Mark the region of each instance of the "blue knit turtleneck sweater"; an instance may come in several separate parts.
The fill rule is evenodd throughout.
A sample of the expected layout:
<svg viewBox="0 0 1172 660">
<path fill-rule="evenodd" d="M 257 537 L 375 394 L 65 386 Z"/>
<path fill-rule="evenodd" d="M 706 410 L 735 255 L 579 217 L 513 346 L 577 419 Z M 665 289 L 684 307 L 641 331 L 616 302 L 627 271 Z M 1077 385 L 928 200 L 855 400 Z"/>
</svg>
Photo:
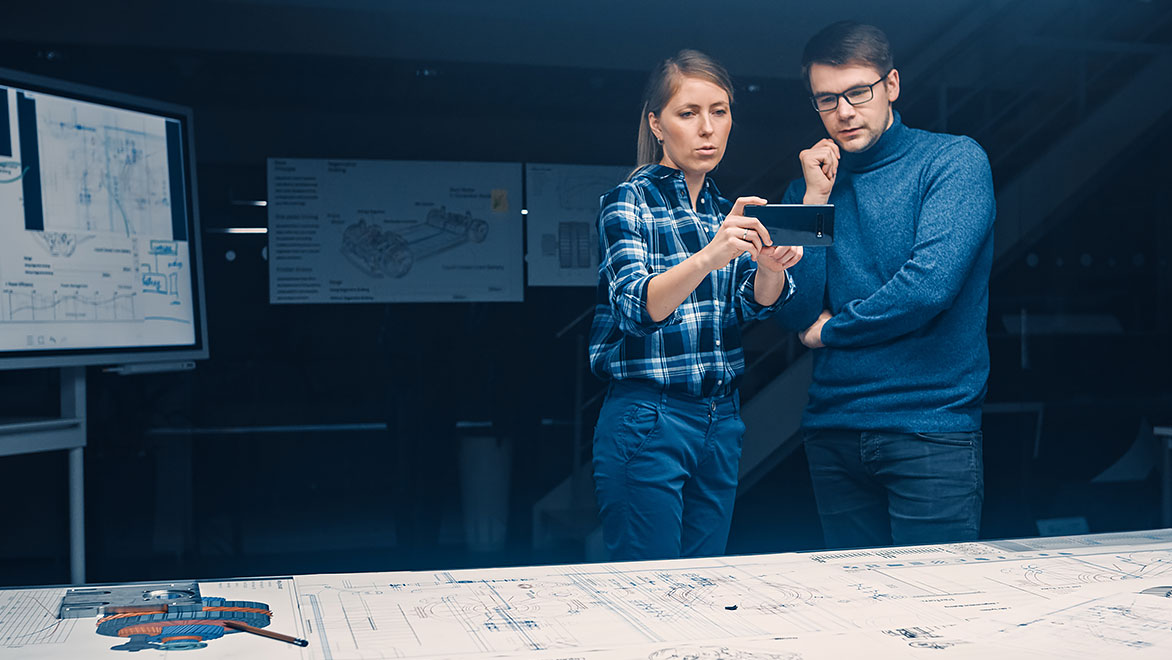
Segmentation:
<svg viewBox="0 0 1172 660">
<path fill-rule="evenodd" d="M 893 124 L 869 150 L 858 154 L 844 152 L 829 202 L 835 205 L 835 244 L 828 248 L 806 248 L 804 259 L 790 271 L 798 291 L 776 317 L 789 329 L 801 331 L 813 323 L 825 307 L 834 314 L 821 331 L 825 348 L 815 349 L 813 381 L 803 423 L 804 427 L 913 432 L 969 431 L 978 429 L 989 367 L 986 328 L 989 274 L 993 255 L 994 196 L 989 161 L 980 146 L 970 138 L 906 128 L 896 112 Z M 801 178 L 789 185 L 784 202 L 801 204 L 806 188 Z"/>
</svg>

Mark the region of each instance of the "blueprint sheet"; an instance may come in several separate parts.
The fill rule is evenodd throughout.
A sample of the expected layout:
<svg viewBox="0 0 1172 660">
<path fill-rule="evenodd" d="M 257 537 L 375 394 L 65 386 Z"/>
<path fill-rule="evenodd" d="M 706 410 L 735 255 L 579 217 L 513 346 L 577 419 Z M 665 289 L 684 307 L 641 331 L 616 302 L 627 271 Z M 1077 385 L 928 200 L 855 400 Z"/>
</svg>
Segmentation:
<svg viewBox="0 0 1172 660">
<path fill-rule="evenodd" d="M 204 648 L 182 651 L 139 650 L 133 654 L 111 648 L 123 644 L 126 640 L 96 634 L 97 618 L 58 619 L 57 615 L 66 587 L 57 588 L 0 590 L 0 659 L 43 660 L 84 660 L 90 658 L 182 658 L 228 660 L 263 658 L 301 660 L 300 649 L 288 644 L 245 633 L 232 633 L 220 639 L 209 640 Z M 219 597 L 227 600 L 263 603 L 272 612 L 270 629 L 303 638 L 297 611 L 294 582 L 290 579 L 256 579 L 200 582 L 200 594 L 205 597 Z"/>
<path fill-rule="evenodd" d="M 521 658 L 544 659 L 647 658 L 652 660 L 722 658 L 752 659 L 881 658 L 1172 658 L 1172 530 L 1148 532 L 876 549 L 664 561 L 450 571 L 312 575 L 293 578 L 297 624 L 273 622 L 273 629 L 306 637 L 311 644 L 303 650 L 269 641 L 272 652 L 312 660 L 395 658 Z M 229 657 L 231 638 L 225 638 L 194 654 L 209 658 Z M 25 657 L 0 646 L 0 657 Z M 63 643 L 60 655 L 35 657 L 74 657 Z"/>
</svg>

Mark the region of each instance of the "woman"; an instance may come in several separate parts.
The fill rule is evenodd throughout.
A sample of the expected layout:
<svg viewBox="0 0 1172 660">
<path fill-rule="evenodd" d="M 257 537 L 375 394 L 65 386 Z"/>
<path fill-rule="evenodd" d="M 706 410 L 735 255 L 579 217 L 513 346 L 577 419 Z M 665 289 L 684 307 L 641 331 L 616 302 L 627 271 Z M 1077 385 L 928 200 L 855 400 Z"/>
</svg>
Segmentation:
<svg viewBox="0 0 1172 660">
<path fill-rule="evenodd" d="M 601 198 L 600 224 L 602 255 L 598 300 L 590 344 L 591 370 L 610 383 L 594 437 L 594 478 L 606 545 L 613 559 L 652 559 L 723 554 L 734 502 L 743 431 L 736 385 L 745 368 L 739 325 L 774 312 L 793 292 L 785 271 L 802 257 L 802 248 L 773 246 L 766 228 L 757 220 L 742 215 L 745 204 L 766 204 L 760 197 L 743 197 L 730 205 L 707 176 L 721 161 L 731 127 L 733 90 L 727 71 L 702 53 L 686 49 L 661 64 L 651 75 L 645 94 L 638 141 L 639 168 L 627 180 Z"/>
</svg>

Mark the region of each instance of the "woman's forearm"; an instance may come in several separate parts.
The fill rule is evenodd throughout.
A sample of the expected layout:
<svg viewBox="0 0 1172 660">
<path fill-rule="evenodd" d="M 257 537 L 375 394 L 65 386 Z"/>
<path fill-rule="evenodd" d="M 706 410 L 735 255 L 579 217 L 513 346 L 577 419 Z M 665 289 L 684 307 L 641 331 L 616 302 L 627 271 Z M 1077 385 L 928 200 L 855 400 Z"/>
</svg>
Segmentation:
<svg viewBox="0 0 1172 660">
<path fill-rule="evenodd" d="M 651 278 L 647 285 L 647 312 L 656 323 L 671 315 L 681 303 L 685 301 L 711 271 L 702 252 L 690 256 L 682 262 Z"/>
</svg>

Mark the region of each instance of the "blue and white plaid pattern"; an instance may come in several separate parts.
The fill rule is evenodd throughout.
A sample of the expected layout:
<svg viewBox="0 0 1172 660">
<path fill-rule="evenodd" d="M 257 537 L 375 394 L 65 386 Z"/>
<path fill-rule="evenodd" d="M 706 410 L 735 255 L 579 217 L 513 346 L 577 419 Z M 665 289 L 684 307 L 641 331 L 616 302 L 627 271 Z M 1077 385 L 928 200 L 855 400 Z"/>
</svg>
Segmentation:
<svg viewBox="0 0 1172 660">
<path fill-rule="evenodd" d="M 588 353 L 593 373 L 604 379 L 635 379 L 653 382 L 676 392 L 704 397 L 725 395 L 734 391 L 745 365 L 739 324 L 768 316 L 793 296 L 793 282 L 787 278 L 787 289 L 775 304 L 766 308 L 755 301 L 753 285 L 757 266 L 746 253 L 709 275 L 668 318 L 655 323 L 647 311 L 647 286 L 650 279 L 698 252 L 715 234 L 732 205 L 722 197 L 709 177 L 692 210 L 685 181 L 681 171 L 655 164 L 642 169 L 602 197 L 599 224 L 601 254 L 596 308 Z"/>
</svg>

